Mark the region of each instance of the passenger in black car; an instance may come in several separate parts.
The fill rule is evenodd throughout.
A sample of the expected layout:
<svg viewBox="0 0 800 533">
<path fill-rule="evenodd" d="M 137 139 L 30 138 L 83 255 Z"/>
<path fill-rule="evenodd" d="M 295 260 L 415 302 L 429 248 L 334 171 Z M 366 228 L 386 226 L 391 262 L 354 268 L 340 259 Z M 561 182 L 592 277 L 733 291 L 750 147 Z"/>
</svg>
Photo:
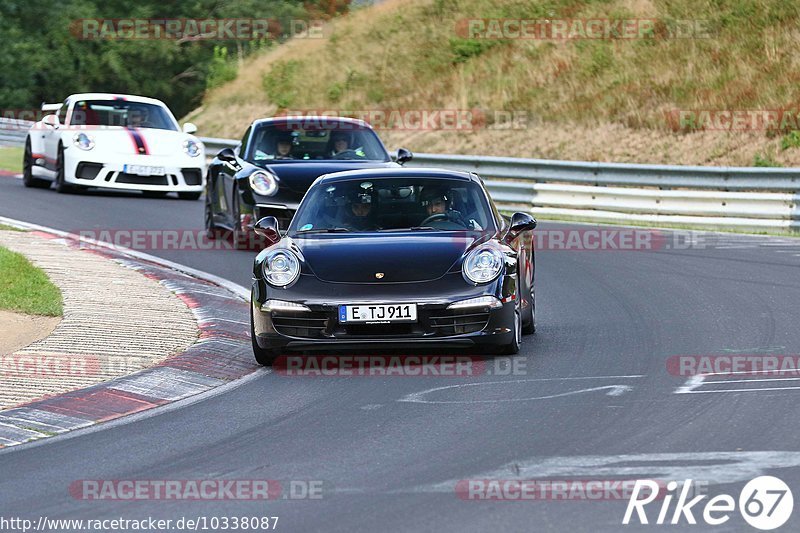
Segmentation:
<svg viewBox="0 0 800 533">
<path fill-rule="evenodd" d="M 375 214 L 373 208 L 373 192 L 371 186 L 366 187 L 362 183 L 362 187 L 350 195 L 348 199 L 349 203 L 348 208 L 343 219 L 345 226 L 354 231 L 371 231 L 377 229 L 376 225 Z"/>
</svg>

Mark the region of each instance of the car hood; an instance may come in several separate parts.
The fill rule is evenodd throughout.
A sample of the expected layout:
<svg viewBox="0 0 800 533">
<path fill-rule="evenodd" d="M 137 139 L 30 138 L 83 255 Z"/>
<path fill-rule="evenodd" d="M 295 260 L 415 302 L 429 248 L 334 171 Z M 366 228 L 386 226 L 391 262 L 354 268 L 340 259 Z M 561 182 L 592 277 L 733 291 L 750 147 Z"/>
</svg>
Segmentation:
<svg viewBox="0 0 800 533">
<path fill-rule="evenodd" d="M 460 268 L 461 258 L 471 249 L 492 236 L 476 232 L 441 232 L 434 233 L 394 234 L 378 237 L 374 235 L 315 235 L 291 239 L 303 256 L 308 267 L 321 281 L 347 283 L 391 283 L 428 281 L 440 278 L 453 268 Z M 378 273 L 384 274 L 381 278 L 376 277 Z"/>
<path fill-rule="evenodd" d="M 378 168 L 398 168 L 398 164 L 391 162 L 384 162 L 368 161 L 364 162 L 346 161 L 341 162 L 329 161 L 314 162 L 298 161 L 267 165 L 266 168 L 277 176 L 282 186 L 300 194 L 304 194 L 315 180 L 321 175 L 350 170 Z"/>
</svg>

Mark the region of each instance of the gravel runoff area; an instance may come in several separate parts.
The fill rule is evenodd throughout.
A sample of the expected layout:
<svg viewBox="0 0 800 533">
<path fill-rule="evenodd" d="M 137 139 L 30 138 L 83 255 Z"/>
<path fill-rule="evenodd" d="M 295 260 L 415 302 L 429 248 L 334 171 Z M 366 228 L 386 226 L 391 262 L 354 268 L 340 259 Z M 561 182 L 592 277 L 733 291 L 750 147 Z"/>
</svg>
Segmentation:
<svg viewBox="0 0 800 533">
<path fill-rule="evenodd" d="M 163 284 L 120 262 L 90 250 L 81 249 L 63 239 L 37 232 L 0 231 L 0 245 L 24 255 L 36 266 L 42 269 L 62 292 L 64 304 L 63 319 L 49 336 L 13 353 L 0 355 L 0 410 L 35 400 L 100 383 L 153 366 L 173 355 L 185 351 L 197 341 L 200 333 L 196 318 L 185 302 Z"/>
</svg>

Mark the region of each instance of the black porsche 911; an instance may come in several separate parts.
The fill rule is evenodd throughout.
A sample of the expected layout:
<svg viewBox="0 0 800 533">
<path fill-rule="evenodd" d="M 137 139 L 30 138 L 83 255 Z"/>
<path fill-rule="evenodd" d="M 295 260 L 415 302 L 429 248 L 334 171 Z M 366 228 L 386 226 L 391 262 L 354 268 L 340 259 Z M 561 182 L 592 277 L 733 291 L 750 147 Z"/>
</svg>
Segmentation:
<svg viewBox="0 0 800 533">
<path fill-rule="evenodd" d="M 234 247 L 247 248 L 253 246 L 252 229 L 255 221 L 267 216 L 274 216 L 282 229 L 287 227 L 305 193 L 316 178 L 324 174 L 354 169 L 398 167 L 412 158 L 411 152 L 403 149 L 398 150 L 395 163 L 374 131 L 365 121 L 339 117 L 279 117 L 257 120 L 248 128 L 237 149 L 227 148 L 219 152 L 208 168 L 205 213 L 205 227 L 209 237 L 213 238 L 232 233 Z"/>
<path fill-rule="evenodd" d="M 251 330 L 255 359 L 266 366 L 281 354 L 295 350 L 377 348 L 404 348 L 421 345 L 442 345 L 452 347 L 485 347 L 505 354 L 517 354 L 523 333 L 535 331 L 534 256 L 531 231 L 537 224 L 531 215 L 517 212 L 509 219 L 500 214 L 477 174 L 442 170 L 387 168 L 334 173 L 320 177 L 309 189 L 285 235 L 280 234 L 276 218 L 267 216 L 256 223 L 254 230 L 270 244 L 255 258 L 252 289 Z"/>
</svg>

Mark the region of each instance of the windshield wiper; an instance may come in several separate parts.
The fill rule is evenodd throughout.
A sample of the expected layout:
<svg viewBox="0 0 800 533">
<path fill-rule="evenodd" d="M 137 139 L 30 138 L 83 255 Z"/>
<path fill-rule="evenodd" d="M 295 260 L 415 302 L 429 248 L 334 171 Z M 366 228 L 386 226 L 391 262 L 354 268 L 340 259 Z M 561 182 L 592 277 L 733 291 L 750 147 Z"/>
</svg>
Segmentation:
<svg viewBox="0 0 800 533">
<path fill-rule="evenodd" d="M 351 232 L 351 230 L 347 228 L 343 227 L 334 227 L 332 228 L 319 228 L 315 229 L 303 230 L 298 231 L 298 234 L 327 233 Z"/>
<path fill-rule="evenodd" d="M 413 231 L 435 231 L 438 229 L 433 227 L 427 226 L 411 226 L 413 227 L 401 228 L 381 229 L 377 231 L 386 232 L 392 232 Z"/>
</svg>

